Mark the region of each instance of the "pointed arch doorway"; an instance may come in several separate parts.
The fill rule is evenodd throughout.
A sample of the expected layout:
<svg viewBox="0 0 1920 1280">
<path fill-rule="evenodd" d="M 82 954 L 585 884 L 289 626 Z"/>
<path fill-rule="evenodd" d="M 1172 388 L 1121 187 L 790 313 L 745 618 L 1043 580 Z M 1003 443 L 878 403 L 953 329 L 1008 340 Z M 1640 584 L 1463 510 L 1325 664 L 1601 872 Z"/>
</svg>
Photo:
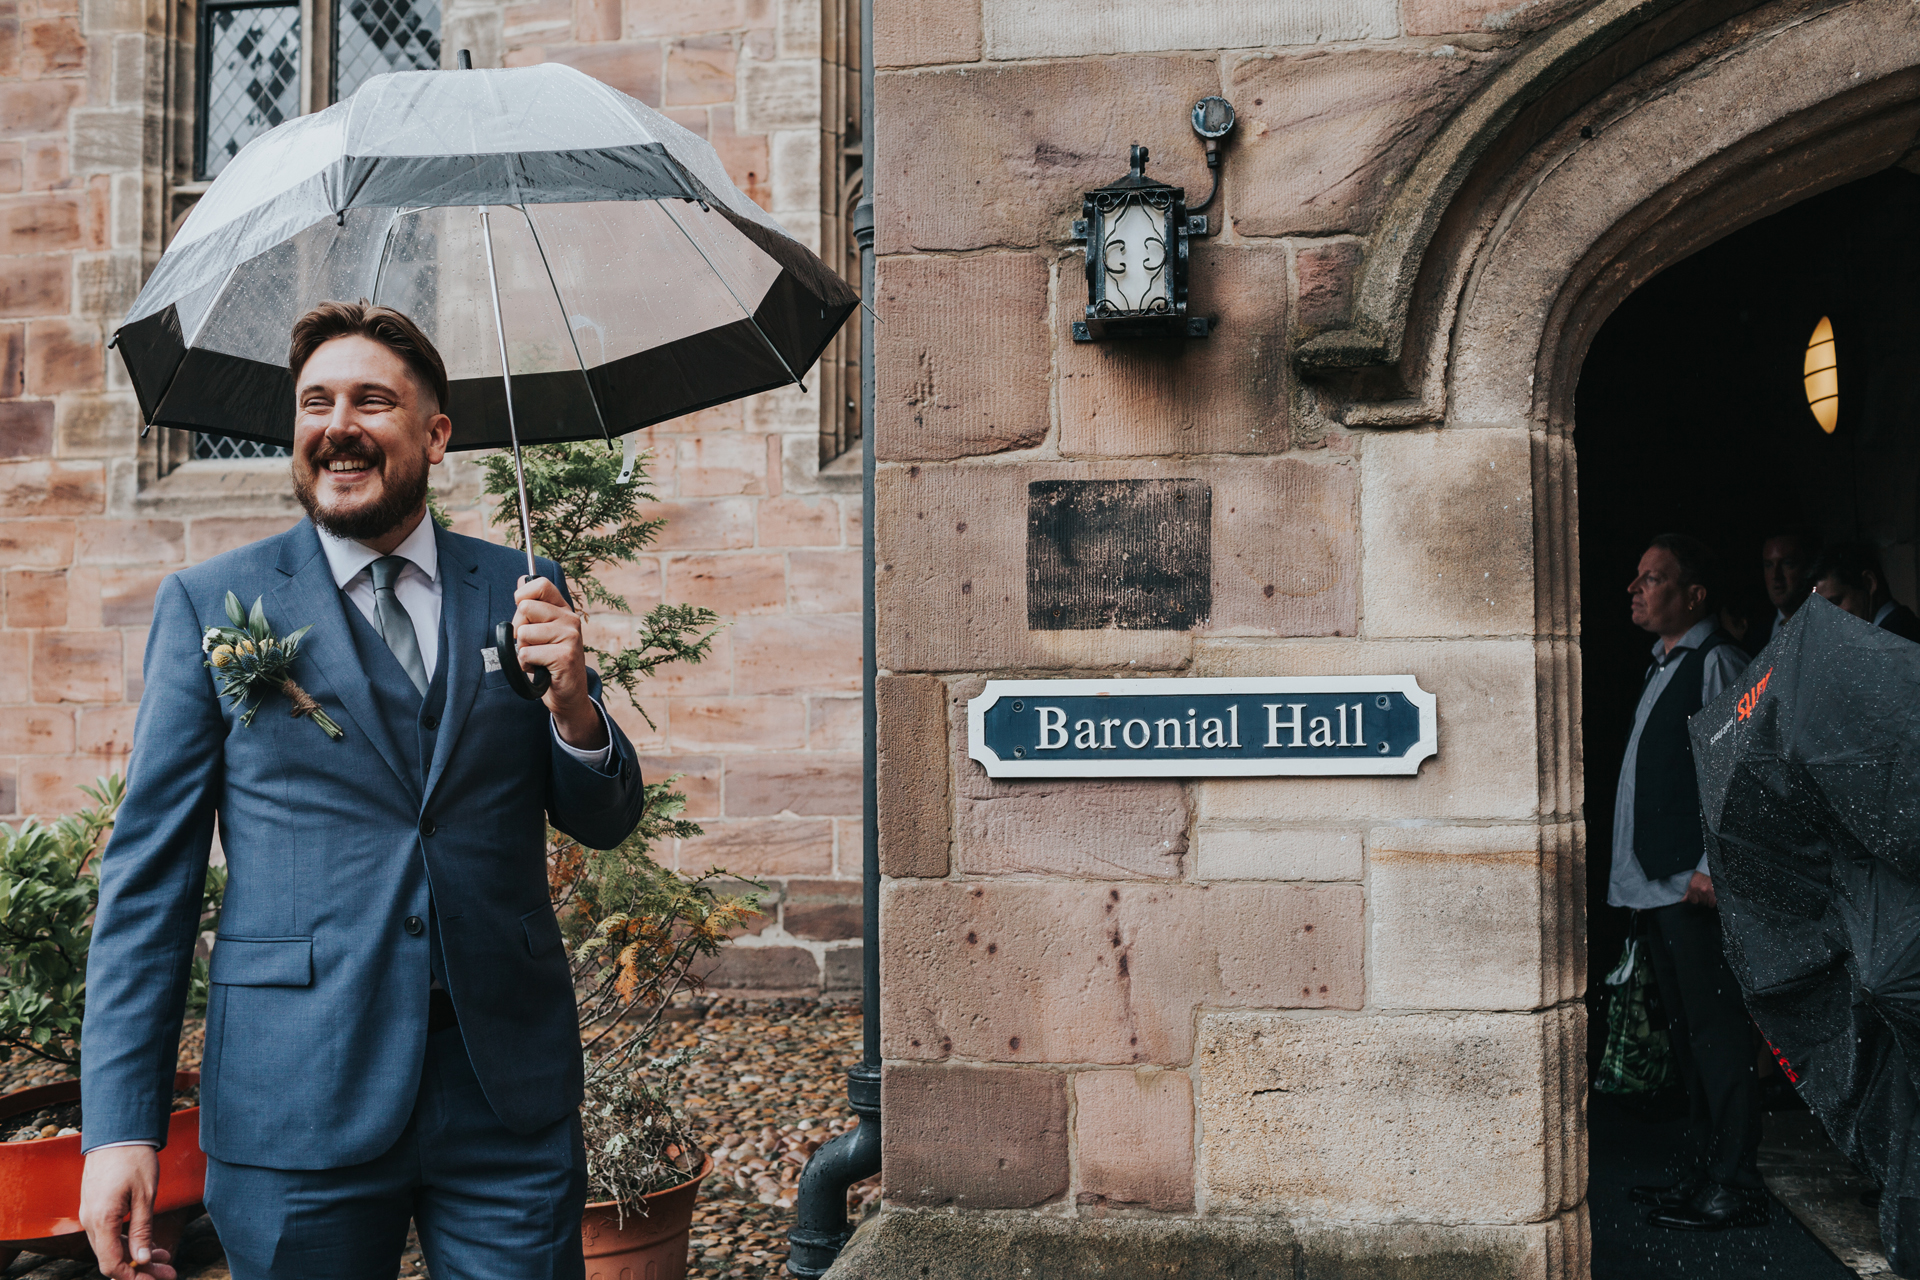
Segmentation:
<svg viewBox="0 0 1920 1280">
<path fill-rule="evenodd" d="M 1507 498 L 1492 489 L 1517 461 L 1532 515 L 1522 544 L 1461 550 L 1499 568 L 1486 593 L 1506 593 L 1516 614 L 1530 606 L 1542 924 L 1539 1018 L 1583 1029 L 1589 962 L 1617 958 L 1618 935 L 1587 937 L 1589 867 L 1609 854 L 1590 817 L 1610 804 L 1619 760 L 1587 728 L 1628 715 L 1584 675 L 1601 644 L 1617 644 L 1616 608 L 1628 575 L 1596 595 L 1582 577 L 1583 513 L 1630 468 L 1606 460 L 1611 445 L 1640 460 L 1660 452 L 1644 431 L 1626 444 L 1616 423 L 1589 476 L 1580 453 L 1589 438 L 1576 389 L 1604 326 L 1638 290 L 1672 267 L 1779 212 L 1913 162 L 1920 135 L 1920 9 L 1879 0 L 1763 5 L 1686 0 L 1603 0 L 1580 7 L 1512 62 L 1425 150 L 1366 246 L 1348 324 L 1305 342 L 1297 358 L 1322 412 L 1365 435 L 1366 465 L 1408 449 L 1410 435 L 1438 435 L 1427 451 L 1498 460 L 1436 475 L 1428 499 L 1437 514 Z M 1546 1179 L 1539 1217 L 1562 1225 L 1566 1252 L 1551 1263 L 1552 1274 L 1591 1275 L 1593 1213 L 1588 1202 L 1584 1034 L 1565 1035 L 1544 1133 Z"/>
</svg>

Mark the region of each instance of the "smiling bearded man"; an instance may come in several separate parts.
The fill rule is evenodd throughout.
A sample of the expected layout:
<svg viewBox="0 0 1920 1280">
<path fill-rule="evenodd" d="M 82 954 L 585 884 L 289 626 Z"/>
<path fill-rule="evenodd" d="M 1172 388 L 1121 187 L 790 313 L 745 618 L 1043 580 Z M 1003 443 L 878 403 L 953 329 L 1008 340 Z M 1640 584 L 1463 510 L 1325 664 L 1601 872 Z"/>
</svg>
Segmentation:
<svg viewBox="0 0 1920 1280">
<path fill-rule="evenodd" d="M 230 876 L 210 973 L 199 1143 L 209 1156 L 206 1201 L 236 1280 L 393 1280 L 411 1220 L 437 1280 L 575 1280 L 584 1274 L 579 1232 L 586 1177 L 578 1117 L 582 1066 L 567 956 L 546 894 L 546 823 L 593 847 L 613 847 L 636 827 L 645 800 L 633 746 L 606 715 L 557 566 L 522 583 L 523 555 L 439 528 L 426 515 L 427 476 L 451 438 L 444 364 L 408 318 L 387 308 L 328 302 L 295 325 L 290 358 L 297 406 L 292 472 L 308 522 L 169 577 L 158 591 L 124 805 L 103 860 L 84 1029 L 85 1167 L 80 1216 L 108 1276 L 174 1275 L 150 1220 L 205 873 L 216 823 Z M 339 738 L 278 690 L 246 706 L 224 699 L 215 677 L 238 661 L 218 644 L 228 592 L 260 606 L 276 637 L 307 628 L 288 673 L 338 726 Z M 515 660 L 549 669 L 552 686 L 539 704 L 516 697 L 499 667 Z M 491 622 L 511 610 L 520 656 L 492 650 Z"/>
</svg>

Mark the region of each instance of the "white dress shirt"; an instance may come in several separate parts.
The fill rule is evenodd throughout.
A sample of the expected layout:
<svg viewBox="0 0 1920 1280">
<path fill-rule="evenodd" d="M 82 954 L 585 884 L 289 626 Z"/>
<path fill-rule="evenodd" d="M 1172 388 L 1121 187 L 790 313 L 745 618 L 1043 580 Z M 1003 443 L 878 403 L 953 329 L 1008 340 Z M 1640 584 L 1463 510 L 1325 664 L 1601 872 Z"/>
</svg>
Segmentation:
<svg viewBox="0 0 1920 1280">
<path fill-rule="evenodd" d="M 411 619 L 426 676 L 431 682 L 437 667 L 444 580 L 438 572 L 437 545 L 432 518 L 423 516 L 413 530 L 391 553 L 407 561 L 394 584 L 394 595 Z M 335 583 L 377 632 L 379 627 L 371 566 L 383 554 L 358 541 L 338 537 L 315 525 Z M 555 723 L 552 730 L 555 742 L 572 757 L 604 773 L 613 755 L 610 732 L 608 745 L 596 751 L 579 750 L 560 737 Z M 501 661 L 512 661 L 511 654 L 502 654 Z"/>
</svg>

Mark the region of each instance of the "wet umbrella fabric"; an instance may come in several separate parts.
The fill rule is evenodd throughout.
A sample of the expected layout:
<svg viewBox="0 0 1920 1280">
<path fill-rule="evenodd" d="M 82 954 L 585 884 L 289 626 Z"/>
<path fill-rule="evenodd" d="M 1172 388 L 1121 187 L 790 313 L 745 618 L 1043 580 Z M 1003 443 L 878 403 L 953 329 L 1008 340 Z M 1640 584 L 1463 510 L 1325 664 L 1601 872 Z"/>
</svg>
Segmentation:
<svg viewBox="0 0 1920 1280">
<path fill-rule="evenodd" d="M 1800 1093 L 1844 1153 L 1882 1183 L 1881 1232 L 1893 1267 L 1906 1275 L 1920 1270 L 1920 646 L 1859 620 L 1816 596 L 1810 598 L 1732 687 L 1690 721 L 1708 836 L 1708 854 L 1731 964 L 1753 1016 Z"/>
<path fill-rule="evenodd" d="M 850 288 L 732 184 L 711 145 L 652 109 L 567 66 L 548 64 L 511 70 L 401 72 L 372 78 L 347 101 L 272 129 L 235 156 L 183 224 L 116 335 L 148 423 L 280 444 L 292 442 L 293 388 L 285 363 L 292 322 L 321 300 L 365 298 L 410 314 L 448 363 L 455 450 L 510 444 L 503 374 L 509 372 L 520 443 L 606 437 L 799 380 L 858 302 Z M 509 369 L 503 371 L 488 266 L 495 267 Z"/>
</svg>

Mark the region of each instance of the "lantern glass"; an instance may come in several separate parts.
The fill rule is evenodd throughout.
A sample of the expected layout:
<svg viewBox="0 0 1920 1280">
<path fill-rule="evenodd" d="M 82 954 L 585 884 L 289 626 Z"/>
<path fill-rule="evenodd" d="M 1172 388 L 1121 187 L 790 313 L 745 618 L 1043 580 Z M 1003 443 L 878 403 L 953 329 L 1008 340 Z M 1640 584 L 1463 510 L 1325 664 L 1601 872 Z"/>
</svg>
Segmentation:
<svg viewBox="0 0 1920 1280">
<path fill-rule="evenodd" d="M 1104 218 L 1105 241 L 1102 248 L 1105 277 L 1104 301 L 1108 309 L 1128 312 L 1169 311 L 1168 284 L 1168 250 L 1165 213 L 1135 195 Z"/>
</svg>

